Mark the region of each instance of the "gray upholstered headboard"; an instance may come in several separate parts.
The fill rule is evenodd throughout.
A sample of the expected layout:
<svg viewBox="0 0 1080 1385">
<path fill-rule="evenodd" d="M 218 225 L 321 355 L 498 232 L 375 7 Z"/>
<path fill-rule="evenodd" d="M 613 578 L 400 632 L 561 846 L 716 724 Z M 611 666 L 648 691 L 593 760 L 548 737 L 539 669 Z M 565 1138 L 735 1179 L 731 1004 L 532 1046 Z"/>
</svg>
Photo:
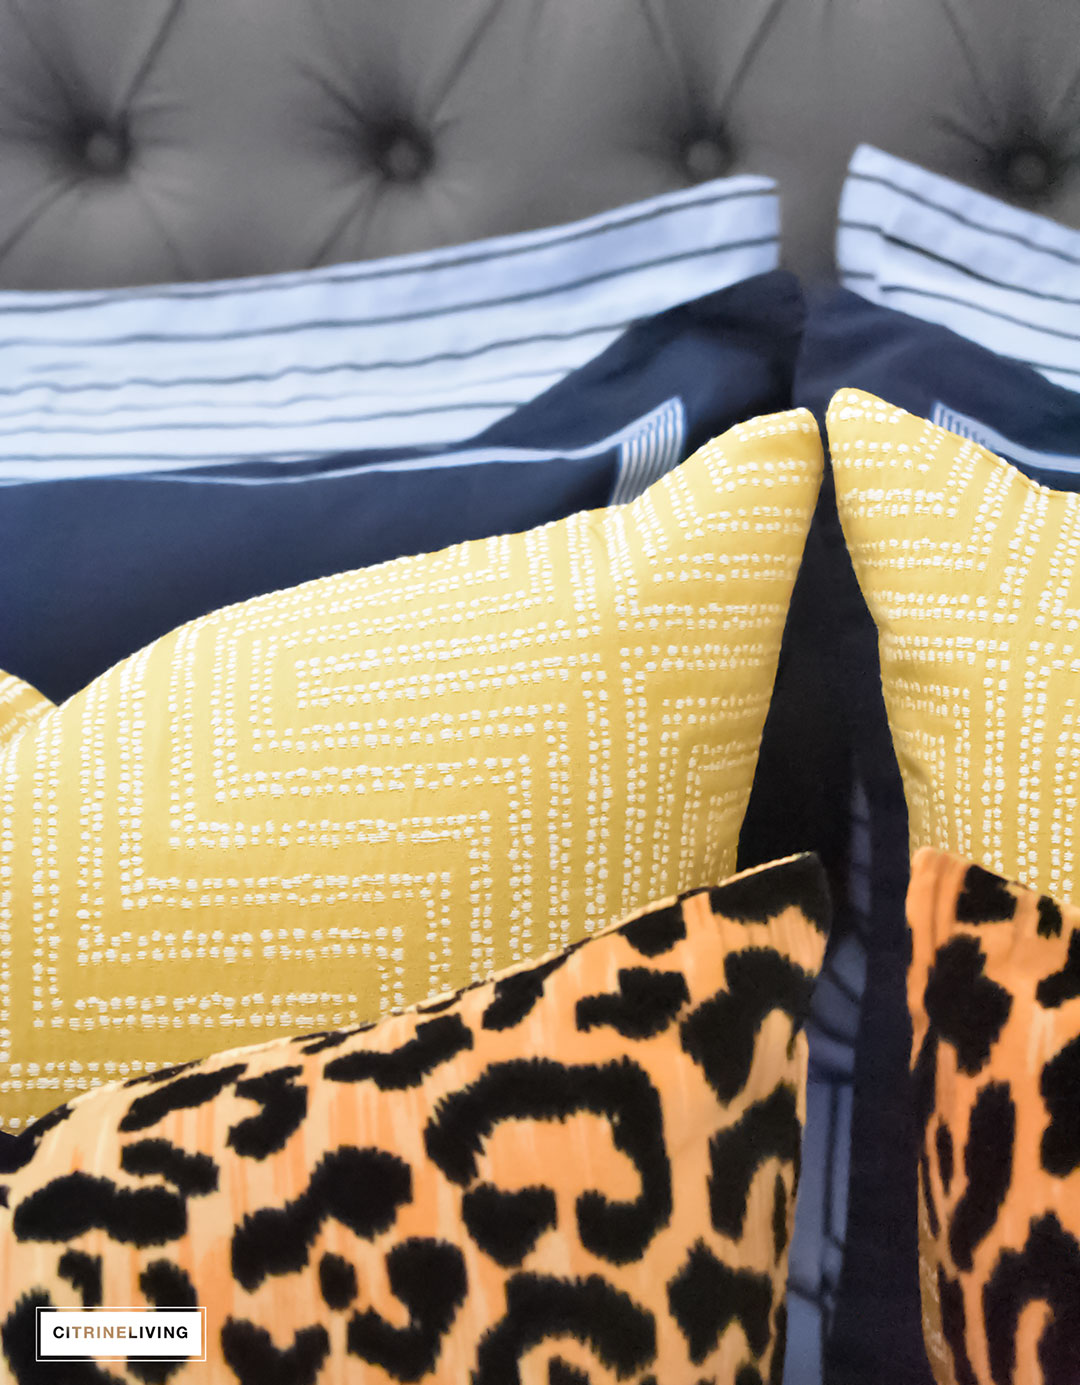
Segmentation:
<svg viewBox="0 0 1080 1385">
<path fill-rule="evenodd" d="M 0 287 L 80 287 L 244 275 L 396 253 L 570 219 L 729 171 L 766 172 L 781 182 L 787 264 L 812 280 L 830 272 L 837 192 L 854 144 L 863 140 L 1072 224 L 1080 225 L 1080 4 L 1075 0 L 0 0 Z"/>
</svg>

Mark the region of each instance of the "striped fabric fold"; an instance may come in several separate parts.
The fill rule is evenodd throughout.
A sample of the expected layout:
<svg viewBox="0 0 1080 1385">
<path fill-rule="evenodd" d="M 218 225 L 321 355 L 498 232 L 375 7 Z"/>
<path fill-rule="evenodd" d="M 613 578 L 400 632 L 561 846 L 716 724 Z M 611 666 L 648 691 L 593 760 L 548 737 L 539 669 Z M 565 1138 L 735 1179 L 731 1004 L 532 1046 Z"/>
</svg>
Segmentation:
<svg viewBox="0 0 1080 1385">
<path fill-rule="evenodd" d="M 648 416 L 637 421 L 620 444 L 617 474 L 611 497 L 611 504 L 629 503 L 680 462 L 685 449 L 686 429 L 686 413 L 682 400 L 676 397 L 668 400 Z"/>
<path fill-rule="evenodd" d="M 1058 478 L 1058 484 L 1064 489 L 1073 489 L 1073 483 L 1080 474 L 1080 455 L 1049 452 L 1032 448 L 1012 439 L 980 420 L 938 401 L 928 415 L 931 422 L 960 436 L 968 438 L 980 446 L 1019 465 L 1042 473 L 1051 472 Z"/>
<path fill-rule="evenodd" d="M 1080 392 L 1080 232 L 1017 208 L 864 144 L 853 155 L 841 197 L 836 252 L 842 284 L 871 300 L 946 327 L 998 353 L 1033 367 L 1054 383 Z"/>
<path fill-rule="evenodd" d="M 351 449 L 444 444 L 473 437 L 601 352 L 631 323 L 778 266 L 779 199 L 771 179 L 741 176 L 703 184 L 566 225 L 421 254 L 248 280 L 111 291 L 0 294 L 0 480 L 153 471 L 255 458 L 283 462 Z"/>
</svg>

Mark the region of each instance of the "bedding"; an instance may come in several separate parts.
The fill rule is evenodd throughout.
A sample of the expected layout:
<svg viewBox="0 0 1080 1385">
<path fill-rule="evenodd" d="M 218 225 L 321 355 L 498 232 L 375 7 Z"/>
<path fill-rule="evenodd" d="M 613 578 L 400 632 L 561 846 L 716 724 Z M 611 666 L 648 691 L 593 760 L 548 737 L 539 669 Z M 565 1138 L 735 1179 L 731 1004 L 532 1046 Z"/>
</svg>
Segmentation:
<svg viewBox="0 0 1080 1385">
<path fill-rule="evenodd" d="M 912 844 L 951 848 L 1043 890 L 1068 893 L 1072 876 L 1063 815 L 1069 802 L 1068 775 L 1068 658 L 1068 624 L 1070 568 L 1068 526 L 1076 497 L 1044 488 L 972 443 L 858 392 L 840 392 L 829 414 L 829 441 L 840 511 L 859 582 L 879 627 L 884 693 L 897 758 L 885 750 L 883 708 L 869 703 L 874 665 L 851 598 L 843 658 L 861 673 L 864 702 L 858 707 L 865 764 L 875 772 L 874 929 L 857 1074 L 847 1274 L 874 1267 L 907 1287 L 908 1306 L 883 1305 L 890 1315 L 912 1317 L 915 1188 L 908 1153 L 915 1134 L 911 1107 L 897 1091 L 896 1074 L 906 1057 L 908 1033 L 900 1006 L 906 940 L 896 907 L 906 882 L 897 854 L 905 789 Z M 1072 395 L 1039 382 L 1017 402 L 1049 393 L 1072 408 Z M 1039 413 L 1021 416 L 1039 436 Z M 867 1333 L 852 1327 L 848 1343 L 865 1341 Z"/>
<path fill-rule="evenodd" d="M 467 443 L 439 448 L 369 449 L 283 465 L 266 459 L 130 475 L 27 479 L 0 487 L 0 589 L 4 594 L 4 618 L 0 625 L 0 665 L 59 704 L 120 660 L 181 624 L 229 604 L 328 575 L 469 540 L 526 530 L 582 510 L 629 501 L 709 439 L 743 419 L 787 408 L 803 315 L 801 292 L 793 276 L 775 270 L 634 324 L 601 354 Z"/>
<path fill-rule="evenodd" d="M 854 153 L 841 197 L 836 248 L 840 283 L 875 301 L 951 328 L 984 346 L 1035 368 L 1056 384 L 1080 391 L 1080 231 L 1011 205 L 864 144 Z"/>
<path fill-rule="evenodd" d="M 81 1089 L 271 1032 L 333 1026 L 481 978 L 511 961 L 540 955 L 660 894 L 692 887 L 732 871 L 791 591 L 822 474 L 820 433 L 808 412 L 788 412 L 742 424 L 713 441 L 630 504 L 317 581 L 214 612 L 158 640 L 16 734 L 0 754 L 0 925 L 12 941 L 3 955 L 1 1109 L 10 1130 Z"/>
<path fill-rule="evenodd" d="M 852 1057 L 854 1092 L 845 1262 L 830 1350 L 832 1368 L 844 1381 L 890 1361 L 898 1380 L 927 1380 L 918 1334 L 912 1111 L 903 1082 L 910 1031 L 905 1000 L 905 897 L 908 881 L 908 812 L 881 694 L 876 628 L 858 587 L 837 517 L 829 471 L 794 598 L 787 642 L 794 675 L 810 666 L 829 683 L 830 697 L 809 699 L 798 676 L 778 680 L 770 722 L 790 728 L 771 754 L 779 760 L 799 753 L 808 723 L 837 738 L 837 718 L 844 722 L 858 798 L 852 813 L 851 866 L 836 866 L 836 877 L 850 881 L 853 907 L 843 916 L 853 935 L 846 946 L 863 955 L 851 974 L 866 976 L 857 1051 Z M 989 447 L 1044 484 L 1068 491 L 1080 485 L 1080 401 L 1074 393 L 949 331 L 842 289 L 822 289 L 809 295 L 807 322 L 796 371 L 795 400 L 813 411 L 824 428 L 828 400 L 844 385 L 856 386 Z M 825 627 L 812 632 L 794 616 L 811 608 L 820 610 Z M 822 1016 L 826 1027 L 844 1018 L 830 1007 Z M 883 1295 L 879 1285 L 903 1286 Z"/>
<path fill-rule="evenodd" d="M 139 473 L 250 459 L 281 462 L 351 450 L 460 442 L 482 431 L 604 350 L 633 322 L 778 266 L 778 201 L 771 180 L 744 175 L 710 181 L 571 223 L 421 254 L 241 280 L 104 291 L 0 294 L 0 440 L 0 480 Z"/>
<path fill-rule="evenodd" d="M 102 1304 L 205 1306 L 207 1360 L 172 1366 L 170 1379 L 253 1384 L 273 1379 L 471 1381 L 479 1385 L 617 1380 L 780 1382 L 785 1336 L 784 1278 L 796 1193 L 807 1062 L 803 1024 L 828 925 L 828 893 L 818 864 L 805 856 L 652 905 L 581 943 L 381 1022 L 273 1041 L 100 1088 L 47 1115 L 0 1154 L 0 1344 L 19 1382 L 32 1378 L 37 1308 Z M 146 1379 L 145 1368 L 110 1364 L 110 1377 Z M 121 1224 L 110 1210 L 121 1202 L 130 1210 Z"/>
<path fill-rule="evenodd" d="M 875 1379 L 929 1385 L 928 1367 L 920 1340 L 915 1241 L 914 1131 L 900 1078 L 907 1059 L 903 901 L 908 880 L 906 808 L 881 696 L 874 630 L 845 551 L 828 469 L 796 590 L 762 750 L 760 775 L 773 789 L 752 799 L 746 828 L 784 824 L 779 788 L 785 764 L 796 764 L 791 802 L 820 804 L 816 831 L 797 819 L 792 825 L 829 863 L 838 916 L 832 955 L 844 955 L 850 985 L 823 999 L 818 1019 L 825 1033 L 850 1021 L 852 987 L 863 994 L 857 1054 L 847 1051 L 855 1082 L 844 1262 L 826 1353 L 826 1379 L 837 1384 Z M 983 444 L 1047 485 L 1074 490 L 1080 442 L 1073 391 L 1080 389 L 1080 340 L 1075 321 L 1080 300 L 1080 232 L 863 144 L 852 157 L 840 201 L 835 258 L 841 282 L 862 297 L 821 288 L 811 298 L 792 402 L 813 409 L 823 426 L 829 397 L 843 386 L 859 386 Z M 1050 136 L 1050 124 L 1035 130 L 1020 121 L 1009 139 L 982 148 L 972 178 L 1023 201 L 1053 187 L 1069 156 Z M 956 30 L 965 64 L 974 62 L 970 35 Z M 782 835 L 768 844 L 782 852 L 795 840 Z M 831 1160 L 834 1175 L 843 1179 L 843 1160 Z"/>
<path fill-rule="evenodd" d="M 919 1149 L 921 1288 L 926 1343 L 938 1385 L 1072 1385 L 1080 1356 L 1077 1286 L 1080 1281 L 1080 1171 L 1076 1098 L 1080 1044 L 1080 913 L 1070 902 L 1012 883 L 962 857 L 923 846 L 914 856 L 908 906 L 912 943 L 908 993 L 913 1023 L 912 1073 L 916 1094 Z"/>
</svg>

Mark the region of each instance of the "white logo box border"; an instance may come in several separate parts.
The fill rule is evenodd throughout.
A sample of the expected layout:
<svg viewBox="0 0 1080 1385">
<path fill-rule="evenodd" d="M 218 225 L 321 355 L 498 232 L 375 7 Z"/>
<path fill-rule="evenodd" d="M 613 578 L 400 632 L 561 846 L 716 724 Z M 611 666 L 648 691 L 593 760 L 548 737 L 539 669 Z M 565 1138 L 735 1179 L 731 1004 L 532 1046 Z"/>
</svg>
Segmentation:
<svg viewBox="0 0 1080 1385">
<path fill-rule="evenodd" d="M 206 1362 L 208 1338 L 207 1308 L 203 1306 L 192 1307 L 184 1305 L 161 1305 L 154 1307 L 143 1305 L 126 1306 L 122 1305 L 103 1305 L 99 1308 L 56 1307 L 38 1304 L 35 1309 L 35 1363 L 47 1364 L 53 1362 L 127 1362 L 131 1360 L 153 1362 L 157 1361 Z M 189 1355 L 173 1356 L 140 1356 L 132 1358 L 126 1355 L 108 1357 L 96 1355 L 60 1356 L 40 1356 L 41 1328 L 41 1317 L 42 1313 L 57 1314 L 65 1313 L 92 1314 L 98 1312 L 129 1312 L 144 1315 L 151 1315 L 159 1311 L 198 1313 L 201 1319 L 202 1333 L 202 1355 L 197 1358 Z"/>
</svg>

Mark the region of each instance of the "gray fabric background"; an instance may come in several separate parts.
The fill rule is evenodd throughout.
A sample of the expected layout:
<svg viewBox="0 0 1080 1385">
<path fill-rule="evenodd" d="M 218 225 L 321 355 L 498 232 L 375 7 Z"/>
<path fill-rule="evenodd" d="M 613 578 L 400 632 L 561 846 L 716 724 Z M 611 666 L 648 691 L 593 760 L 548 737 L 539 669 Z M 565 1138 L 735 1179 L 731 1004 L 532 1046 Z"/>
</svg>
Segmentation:
<svg viewBox="0 0 1080 1385">
<path fill-rule="evenodd" d="M 782 187 L 787 265 L 812 280 L 830 273 L 836 198 L 854 144 L 866 141 L 1071 224 L 1080 225 L 1080 4 L 1075 0 L 0 0 L 0 288 L 88 287 L 254 274 L 397 253 L 571 219 L 733 170 L 775 175 Z"/>
</svg>

